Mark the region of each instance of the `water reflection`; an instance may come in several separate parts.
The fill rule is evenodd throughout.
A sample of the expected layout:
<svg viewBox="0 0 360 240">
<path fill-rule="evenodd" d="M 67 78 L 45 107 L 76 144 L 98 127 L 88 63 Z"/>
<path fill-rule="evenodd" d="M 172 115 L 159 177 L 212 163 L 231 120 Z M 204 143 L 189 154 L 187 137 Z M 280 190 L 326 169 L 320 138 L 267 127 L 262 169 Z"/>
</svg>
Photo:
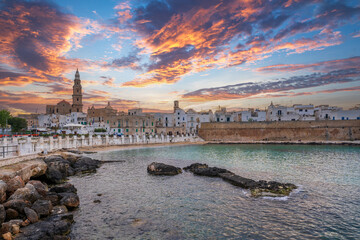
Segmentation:
<svg viewBox="0 0 360 240">
<path fill-rule="evenodd" d="M 254 239 L 314 239 L 318 238 L 333 239 L 357 239 L 360 235 L 360 195 L 360 171 L 359 166 L 360 148 L 341 146 L 224 145 L 206 145 L 204 146 L 182 146 L 127 150 L 99 154 L 95 156 L 104 160 L 127 160 L 123 163 L 108 163 L 103 165 L 96 174 L 72 178 L 71 182 L 77 186 L 82 206 L 76 214 L 71 239 Z M 300 190 L 286 199 L 276 200 L 250 197 L 247 191 L 228 184 L 220 179 L 195 176 L 190 173 L 169 177 L 150 176 L 146 172 L 146 166 L 154 161 L 162 162 L 183 167 L 195 162 L 202 162 L 214 166 L 223 167 L 245 177 L 294 183 L 301 186 Z M 100 203 L 93 202 L 100 199 Z"/>
</svg>

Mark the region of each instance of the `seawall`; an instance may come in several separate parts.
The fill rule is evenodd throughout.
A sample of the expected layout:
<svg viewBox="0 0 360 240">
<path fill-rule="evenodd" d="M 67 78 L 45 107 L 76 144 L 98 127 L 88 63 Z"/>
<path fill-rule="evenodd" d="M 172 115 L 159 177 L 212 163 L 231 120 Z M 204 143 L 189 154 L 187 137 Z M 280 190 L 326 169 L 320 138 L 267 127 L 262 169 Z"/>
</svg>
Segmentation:
<svg viewBox="0 0 360 240">
<path fill-rule="evenodd" d="M 206 141 L 219 142 L 302 142 L 320 142 L 343 141 L 360 141 L 360 120 L 348 120 L 346 121 L 320 121 L 286 122 L 252 122 L 230 123 L 203 123 L 199 131 L 199 136 Z"/>
</svg>

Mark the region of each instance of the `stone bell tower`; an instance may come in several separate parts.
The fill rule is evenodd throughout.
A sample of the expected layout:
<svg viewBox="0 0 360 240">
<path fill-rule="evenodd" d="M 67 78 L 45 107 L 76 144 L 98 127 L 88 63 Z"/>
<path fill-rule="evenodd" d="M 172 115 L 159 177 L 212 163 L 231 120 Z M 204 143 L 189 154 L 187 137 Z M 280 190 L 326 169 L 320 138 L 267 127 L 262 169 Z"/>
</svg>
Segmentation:
<svg viewBox="0 0 360 240">
<path fill-rule="evenodd" d="M 81 84 L 80 75 L 78 69 L 77 70 L 75 76 L 73 88 L 73 96 L 72 94 L 73 101 L 72 108 L 72 112 L 82 112 L 83 105 L 82 102 L 82 88 Z"/>
</svg>

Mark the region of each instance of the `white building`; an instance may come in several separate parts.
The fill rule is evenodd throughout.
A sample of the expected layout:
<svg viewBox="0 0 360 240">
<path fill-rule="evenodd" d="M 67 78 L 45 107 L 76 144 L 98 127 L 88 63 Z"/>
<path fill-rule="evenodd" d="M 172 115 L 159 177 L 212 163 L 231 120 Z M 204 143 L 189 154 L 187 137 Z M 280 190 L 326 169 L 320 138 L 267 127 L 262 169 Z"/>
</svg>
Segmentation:
<svg viewBox="0 0 360 240">
<path fill-rule="evenodd" d="M 87 125 L 87 115 L 86 113 L 78 112 L 72 112 L 69 117 L 70 117 L 70 122 L 74 124 L 78 124 Z"/>
<path fill-rule="evenodd" d="M 265 111 L 261 111 L 257 109 L 256 110 L 242 111 L 241 114 L 241 121 L 244 122 L 257 122 L 266 121 L 266 113 Z"/>
<path fill-rule="evenodd" d="M 298 104 L 292 106 L 294 107 L 290 107 L 278 105 L 273 105 L 273 103 L 271 103 L 267 110 L 266 119 L 268 121 L 314 121 L 315 119 L 315 109 L 313 105 L 312 104 L 308 105 L 304 105 Z"/>
</svg>

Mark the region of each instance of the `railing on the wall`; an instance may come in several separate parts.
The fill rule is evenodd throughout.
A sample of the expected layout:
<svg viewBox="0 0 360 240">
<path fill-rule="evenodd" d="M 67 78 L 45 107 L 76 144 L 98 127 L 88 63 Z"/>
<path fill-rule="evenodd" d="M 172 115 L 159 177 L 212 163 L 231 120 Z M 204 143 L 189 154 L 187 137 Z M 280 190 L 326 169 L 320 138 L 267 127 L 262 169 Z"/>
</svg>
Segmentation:
<svg viewBox="0 0 360 240">
<path fill-rule="evenodd" d="M 96 136 L 90 135 L 86 137 L 84 135 L 80 136 L 68 136 L 64 137 L 60 136 L 54 137 L 40 137 L 4 138 L 0 140 L 0 155 L 3 158 L 14 156 L 22 156 L 32 154 L 57 150 L 64 148 L 76 148 L 83 147 L 102 146 L 123 145 L 142 144 L 163 143 L 192 142 L 203 141 L 194 134 L 186 134 L 184 135 L 178 135 L 174 136 L 164 135 L 140 136 L 136 135 L 122 136 L 102 136 L 98 135 Z"/>
</svg>

